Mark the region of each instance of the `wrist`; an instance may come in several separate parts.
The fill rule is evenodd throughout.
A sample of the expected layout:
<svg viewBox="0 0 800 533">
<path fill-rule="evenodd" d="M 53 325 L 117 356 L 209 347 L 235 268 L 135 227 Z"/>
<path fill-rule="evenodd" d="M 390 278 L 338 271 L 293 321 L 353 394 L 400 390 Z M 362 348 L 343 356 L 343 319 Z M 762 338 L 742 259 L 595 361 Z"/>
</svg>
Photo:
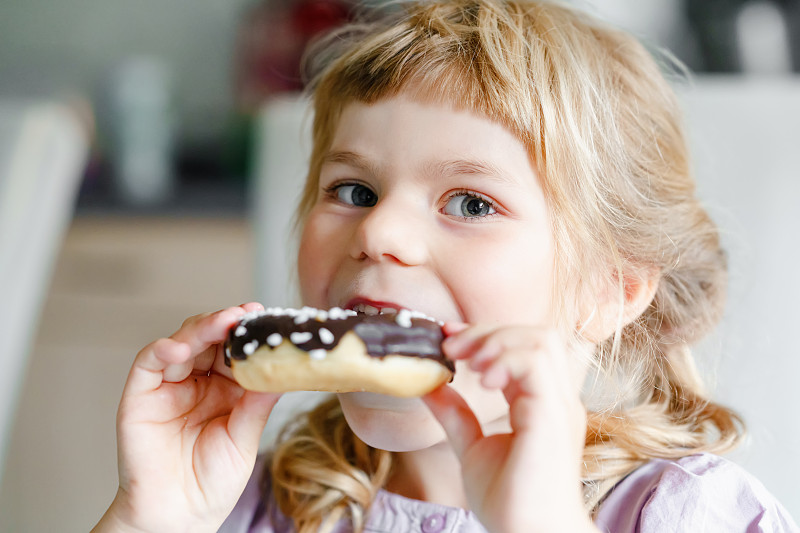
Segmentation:
<svg viewBox="0 0 800 533">
<path fill-rule="evenodd" d="M 109 507 L 99 521 L 91 531 L 91 533 L 105 533 L 109 532 L 120 533 L 144 533 L 145 530 L 137 526 L 132 512 L 131 506 L 127 504 L 120 488 L 114 499 Z"/>
<path fill-rule="evenodd" d="M 210 526 L 211 520 L 198 523 L 190 517 L 179 518 L 166 512 L 162 509 L 158 510 L 143 510 L 129 500 L 124 490 L 120 488 L 111 504 L 103 516 L 90 533 L 153 533 L 162 532 L 189 531 L 196 533 L 207 531 L 211 533 L 218 531 L 218 527 L 222 521 L 216 526 Z"/>
</svg>

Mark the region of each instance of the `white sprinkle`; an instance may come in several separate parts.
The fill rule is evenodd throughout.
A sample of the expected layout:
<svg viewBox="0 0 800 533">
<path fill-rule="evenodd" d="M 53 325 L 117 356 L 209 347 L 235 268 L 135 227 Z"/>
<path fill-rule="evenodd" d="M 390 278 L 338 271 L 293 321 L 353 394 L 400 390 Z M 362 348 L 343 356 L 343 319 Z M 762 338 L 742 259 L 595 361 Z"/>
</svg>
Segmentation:
<svg viewBox="0 0 800 533">
<path fill-rule="evenodd" d="M 315 349 L 309 351 L 309 357 L 314 360 L 322 360 L 326 358 L 327 353 L 325 349 Z"/>
<path fill-rule="evenodd" d="M 276 332 L 271 334 L 267 337 L 266 341 L 268 345 L 274 348 L 281 344 L 283 338 L 281 334 Z"/>
<path fill-rule="evenodd" d="M 255 319 L 266 314 L 265 312 L 261 311 L 253 311 L 245 314 L 240 318 L 240 322 L 241 324 L 245 324 L 251 320 Z"/>
<path fill-rule="evenodd" d="M 343 309 L 342 309 L 338 307 L 334 307 L 334 308 L 329 309 L 328 314 L 330 319 L 335 320 L 341 319 L 345 317 L 346 316 Z"/>
<path fill-rule="evenodd" d="M 406 328 L 410 328 L 412 325 L 411 319 L 413 314 L 407 309 L 402 309 L 397 315 L 395 319 L 396 323 L 402 327 Z"/>
<path fill-rule="evenodd" d="M 320 328 L 319 333 L 319 337 L 321 342 L 325 344 L 331 344 L 334 342 L 335 338 L 332 332 L 325 328 Z"/>
<path fill-rule="evenodd" d="M 254 340 L 245 344 L 243 347 L 243 351 L 247 356 L 252 355 L 257 348 L 258 346 L 258 340 Z"/>
<path fill-rule="evenodd" d="M 247 332 L 247 328 L 243 325 L 239 325 L 236 329 L 234 334 L 238 337 L 244 336 Z"/>
<path fill-rule="evenodd" d="M 231 353 L 230 346 L 227 346 L 225 350 L 225 352 L 226 356 L 230 359 L 232 355 Z"/>
<path fill-rule="evenodd" d="M 334 307 L 328 310 L 323 310 L 307 306 L 300 309 L 292 308 L 269 307 L 263 310 L 249 312 L 242 316 L 240 320 L 240 324 L 244 325 L 248 322 L 264 316 L 287 316 L 291 317 L 300 323 L 313 319 L 320 321 L 342 319 L 357 315 L 357 313 L 351 310 Z"/>
<path fill-rule="evenodd" d="M 339 320 L 344 319 L 350 316 L 356 316 L 357 314 L 355 311 L 343 309 L 338 307 L 334 307 L 328 310 L 328 315 L 329 319 L 334 320 Z"/>
<path fill-rule="evenodd" d="M 297 345 L 302 344 L 311 340 L 313 336 L 311 332 L 294 332 L 290 334 L 290 339 L 293 344 Z"/>
</svg>

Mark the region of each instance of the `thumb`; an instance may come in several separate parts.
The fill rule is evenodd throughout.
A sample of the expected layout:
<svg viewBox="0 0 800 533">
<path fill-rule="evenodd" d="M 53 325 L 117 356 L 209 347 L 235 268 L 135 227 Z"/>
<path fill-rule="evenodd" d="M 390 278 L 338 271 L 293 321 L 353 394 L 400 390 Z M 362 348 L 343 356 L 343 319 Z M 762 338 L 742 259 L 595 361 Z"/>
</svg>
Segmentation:
<svg viewBox="0 0 800 533">
<path fill-rule="evenodd" d="M 445 385 L 423 397 L 424 401 L 434 416 L 439 422 L 447 435 L 448 439 L 460 459 L 464 454 L 474 443 L 483 438 L 481 426 L 475 414 L 457 391 L 449 386 Z"/>
<path fill-rule="evenodd" d="M 243 453 L 255 456 L 258 452 L 261 436 L 268 419 L 274 407 L 281 395 L 280 394 L 245 391 L 232 410 L 229 417 L 227 428 L 231 439 Z"/>
</svg>

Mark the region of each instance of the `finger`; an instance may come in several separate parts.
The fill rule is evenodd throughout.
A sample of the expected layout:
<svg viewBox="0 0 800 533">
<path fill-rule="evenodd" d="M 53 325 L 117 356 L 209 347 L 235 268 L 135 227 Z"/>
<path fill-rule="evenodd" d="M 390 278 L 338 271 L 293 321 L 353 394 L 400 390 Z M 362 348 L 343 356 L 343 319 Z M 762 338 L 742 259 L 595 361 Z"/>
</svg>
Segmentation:
<svg viewBox="0 0 800 533">
<path fill-rule="evenodd" d="M 190 358 L 188 361 L 181 364 L 171 365 L 164 369 L 163 374 L 163 381 L 170 383 L 179 383 L 188 377 L 192 372 L 194 364 L 194 358 Z"/>
<path fill-rule="evenodd" d="M 447 336 L 453 335 L 461 332 L 468 328 L 469 324 L 461 322 L 445 322 L 442 327 L 443 332 Z"/>
<path fill-rule="evenodd" d="M 572 390 L 572 381 L 567 371 L 569 367 L 564 361 L 568 356 L 563 347 L 540 338 L 537 344 L 530 346 L 512 347 L 503 351 L 501 355 L 493 359 L 482 372 L 481 383 L 484 387 L 491 389 L 504 389 L 508 400 L 512 401 L 514 397 L 508 397 L 510 392 L 538 396 L 564 395 Z"/>
<path fill-rule="evenodd" d="M 474 443 L 483 438 L 483 434 L 479 421 L 464 399 L 450 386 L 445 385 L 423 397 L 424 401 L 434 416 L 438 420 L 445 432 L 451 445 L 458 456 L 463 457 L 465 453 Z"/>
<path fill-rule="evenodd" d="M 185 364 L 192 356 L 190 348 L 187 344 L 168 338 L 164 338 L 156 341 L 143 348 L 137 355 L 132 366 L 124 391 L 128 395 L 134 395 L 152 391 L 158 388 L 163 382 L 165 370 L 172 366 Z"/>
<path fill-rule="evenodd" d="M 255 456 L 258 450 L 262 433 L 269 417 L 274 407 L 281 395 L 279 394 L 245 391 L 233 409 L 228 420 L 228 432 L 232 440 L 244 456 Z"/>
<path fill-rule="evenodd" d="M 459 345 L 455 350 L 463 350 L 459 355 L 448 354 L 449 357 L 456 359 L 469 359 L 470 368 L 479 372 L 483 372 L 499 357 L 508 351 L 522 348 L 537 349 L 541 343 L 541 337 L 545 334 L 543 329 L 529 326 L 511 326 L 498 329 L 480 327 L 464 332 L 456 341 Z M 447 349 L 452 349 L 452 345 L 448 345 Z"/>
<path fill-rule="evenodd" d="M 538 375 L 549 377 L 543 383 L 553 382 L 549 372 L 542 371 L 541 367 L 543 363 L 541 354 L 536 349 L 524 348 L 514 348 L 504 351 L 502 355 L 492 360 L 483 372 L 480 383 L 487 389 L 505 389 L 513 382 L 521 387 L 519 389 L 532 393 L 537 392 L 530 387 L 531 383 L 529 379 L 534 372 L 534 367 L 538 367 Z"/>
<path fill-rule="evenodd" d="M 224 364 L 224 361 L 222 344 L 218 343 L 211 346 L 198 355 L 194 363 L 193 370 L 194 374 L 206 374 L 212 371 L 217 372 L 231 379 L 230 370 Z M 250 302 L 238 306 L 248 313 L 265 310 L 263 305 L 257 302 Z M 217 364 L 218 361 L 223 363 L 221 366 Z"/>
<path fill-rule="evenodd" d="M 213 372 L 221 375 L 233 381 L 235 381 L 233 376 L 231 367 L 225 364 L 225 358 L 224 349 L 222 345 L 217 345 L 217 348 L 213 363 L 211 370 Z"/>
<path fill-rule="evenodd" d="M 264 306 L 258 302 L 248 302 L 239 306 L 242 308 L 248 313 L 262 311 L 264 310 Z"/>
<path fill-rule="evenodd" d="M 562 413 L 555 418 L 562 418 L 565 413 L 582 406 L 578 390 L 573 388 L 571 377 L 566 370 L 569 366 L 564 363 L 567 354 L 561 345 L 551 345 L 545 340 L 537 349 L 518 348 L 506 351 L 491 364 L 481 376 L 481 385 L 489 389 L 501 389 L 510 407 L 510 416 L 509 421 L 514 432 L 518 433 L 534 428 L 536 420 L 540 420 L 544 413 Z"/>
<path fill-rule="evenodd" d="M 216 355 L 222 345 L 217 344 L 211 346 L 196 357 L 194 362 L 193 369 L 193 374 L 208 374 L 212 369 Z"/>
<path fill-rule="evenodd" d="M 198 315 L 189 319 L 173 334 L 171 338 L 189 345 L 194 356 L 198 356 L 213 344 L 221 343 L 225 338 L 231 326 L 247 312 L 241 307 L 233 307 L 208 314 Z"/>
<path fill-rule="evenodd" d="M 223 342 L 231 326 L 247 312 L 243 307 L 233 307 L 212 313 L 200 314 L 186 320 L 181 327 L 170 338 L 189 345 L 192 354 L 192 358 L 179 365 L 172 366 L 164 370 L 163 380 L 170 382 L 179 382 L 185 380 L 195 368 L 201 373 L 207 373 L 213 364 L 216 351 L 216 344 Z"/>
<path fill-rule="evenodd" d="M 495 331 L 496 327 L 484 324 L 459 328 L 453 325 L 448 336 L 442 341 L 442 349 L 446 356 L 452 360 L 465 359 L 471 357 L 477 348 L 484 342 L 486 338 L 491 332 Z"/>
<path fill-rule="evenodd" d="M 212 371 L 234 381 L 231 369 L 225 362 L 224 348 L 222 344 L 218 344 L 214 355 L 211 359 L 212 363 L 210 369 Z M 264 311 L 264 306 L 258 302 L 249 302 L 239 306 L 244 309 L 246 313 L 251 313 Z"/>
</svg>

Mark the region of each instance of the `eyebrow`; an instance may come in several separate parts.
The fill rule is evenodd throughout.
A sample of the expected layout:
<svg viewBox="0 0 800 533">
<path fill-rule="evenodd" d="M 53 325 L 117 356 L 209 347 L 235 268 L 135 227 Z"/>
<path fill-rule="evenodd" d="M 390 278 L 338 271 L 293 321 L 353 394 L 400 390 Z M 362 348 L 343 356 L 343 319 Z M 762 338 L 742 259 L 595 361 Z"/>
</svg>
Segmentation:
<svg viewBox="0 0 800 533">
<path fill-rule="evenodd" d="M 426 175 L 452 176 L 459 175 L 481 176 L 503 184 L 515 183 L 514 179 L 496 165 L 486 161 L 474 159 L 455 159 L 451 160 L 437 161 L 425 165 L 424 170 Z M 350 151 L 331 151 L 323 157 L 323 163 L 336 163 L 348 165 L 358 169 L 364 170 L 374 175 L 378 173 L 378 168 L 367 158 L 357 153 Z"/>
<path fill-rule="evenodd" d="M 378 174 L 378 168 L 370 160 L 352 151 L 333 151 L 327 153 L 322 160 L 322 164 L 333 163 L 344 164 L 367 172 L 373 175 Z"/>
<path fill-rule="evenodd" d="M 514 179 L 505 171 L 492 163 L 486 161 L 470 159 L 456 159 L 452 160 L 439 161 L 427 166 L 426 169 L 435 175 L 445 175 L 449 176 L 458 175 L 467 175 L 484 177 L 503 184 L 507 184 L 516 183 Z"/>
</svg>

